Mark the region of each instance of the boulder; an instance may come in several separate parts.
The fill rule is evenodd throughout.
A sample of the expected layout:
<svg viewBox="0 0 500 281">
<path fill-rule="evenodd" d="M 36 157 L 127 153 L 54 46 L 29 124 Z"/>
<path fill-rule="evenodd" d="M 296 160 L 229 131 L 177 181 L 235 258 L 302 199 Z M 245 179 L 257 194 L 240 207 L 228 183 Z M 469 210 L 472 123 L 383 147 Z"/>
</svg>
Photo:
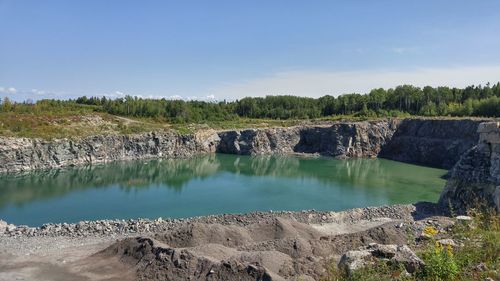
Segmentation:
<svg viewBox="0 0 500 281">
<path fill-rule="evenodd" d="M 342 256 L 338 265 L 339 268 L 347 270 L 347 272 L 351 273 L 355 270 L 365 267 L 374 263 L 374 259 L 372 257 L 372 252 L 368 250 L 355 250 L 353 251 L 348 251 Z"/>
<path fill-rule="evenodd" d="M 347 251 L 341 258 L 338 267 L 345 270 L 349 273 L 352 273 L 353 271 L 373 264 L 377 261 L 386 261 L 392 264 L 396 264 L 397 265 L 402 264 L 408 273 L 413 273 L 425 264 L 407 245 L 387 245 L 372 243 L 367 248 L 356 251 Z"/>
<path fill-rule="evenodd" d="M 5 232 L 12 232 L 16 230 L 17 228 L 16 226 L 12 224 L 8 224 L 5 229 Z"/>
<path fill-rule="evenodd" d="M 456 219 L 458 221 L 462 221 L 467 222 L 472 221 L 472 217 L 463 215 L 459 216 L 457 216 Z"/>
<path fill-rule="evenodd" d="M 6 222 L 2 220 L 0 220 L 0 234 L 3 234 L 6 230 L 8 225 L 7 222 Z"/>
<path fill-rule="evenodd" d="M 449 239 L 450 238 L 446 239 L 441 239 L 437 241 L 440 244 L 444 246 L 458 247 L 456 246 L 458 246 L 453 239 Z"/>
</svg>

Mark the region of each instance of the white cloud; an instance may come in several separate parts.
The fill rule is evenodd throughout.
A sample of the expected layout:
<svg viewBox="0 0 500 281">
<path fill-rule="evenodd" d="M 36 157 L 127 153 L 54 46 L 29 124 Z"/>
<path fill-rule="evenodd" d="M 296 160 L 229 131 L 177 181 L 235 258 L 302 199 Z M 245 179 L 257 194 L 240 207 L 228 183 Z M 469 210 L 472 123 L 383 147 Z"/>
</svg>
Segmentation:
<svg viewBox="0 0 500 281">
<path fill-rule="evenodd" d="M 418 47 L 393 47 L 395 48 L 391 48 L 390 51 L 399 55 L 410 53 L 416 53 L 421 49 Z"/>
<path fill-rule="evenodd" d="M 108 98 L 118 98 L 125 97 L 126 95 L 126 94 L 120 91 L 116 91 L 112 93 L 107 93 L 100 95 L 97 96 L 104 96 Z"/>
<path fill-rule="evenodd" d="M 173 95 L 171 96 L 165 97 L 166 99 L 175 100 L 183 100 L 187 101 L 191 100 L 208 101 L 215 101 L 216 99 L 215 95 L 199 96 L 188 96 L 184 97 L 179 95 Z"/>
<path fill-rule="evenodd" d="M 281 95 L 294 95 L 316 97 L 322 96 L 327 94 L 336 96 L 340 94 L 351 93 L 365 93 L 374 88 L 384 87 L 389 88 L 404 84 L 410 84 L 422 87 L 427 85 L 436 86 L 464 87 L 470 85 L 484 84 L 488 82 L 495 83 L 500 81 L 500 66 L 476 66 L 472 67 L 430 68 L 420 68 L 408 70 L 378 70 L 356 71 L 303 71 L 281 72 L 266 77 L 235 83 L 228 83 L 209 90 L 219 97 L 234 99 L 250 96 Z"/>
<path fill-rule="evenodd" d="M 126 96 L 138 97 L 139 98 L 157 99 L 178 100 L 183 100 L 187 101 L 190 100 L 194 100 L 211 101 L 215 100 L 215 96 L 213 95 L 201 96 L 192 96 L 170 95 L 154 95 L 148 94 L 150 95 L 141 94 L 127 93 L 120 91 L 116 91 L 113 93 L 108 93 L 101 95 L 96 95 L 99 96 L 103 96 L 111 98 L 122 98 Z"/>
<path fill-rule="evenodd" d="M 38 96 L 42 96 L 48 94 L 48 92 L 43 90 L 33 89 L 32 88 L 31 93 Z"/>
<path fill-rule="evenodd" d="M 17 93 L 17 89 L 13 87 L 0 87 L 0 94 L 15 94 Z"/>
<path fill-rule="evenodd" d="M 174 95 L 169 97 L 168 98 L 168 99 L 177 100 L 183 99 L 182 96 L 178 95 Z"/>
<path fill-rule="evenodd" d="M 202 96 L 190 96 L 184 99 L 187 100 L 192 100 L 209 101 L 215 101 L 216 99 L 215 95 L 211 94 L 212 95 Z"/>
</svg>

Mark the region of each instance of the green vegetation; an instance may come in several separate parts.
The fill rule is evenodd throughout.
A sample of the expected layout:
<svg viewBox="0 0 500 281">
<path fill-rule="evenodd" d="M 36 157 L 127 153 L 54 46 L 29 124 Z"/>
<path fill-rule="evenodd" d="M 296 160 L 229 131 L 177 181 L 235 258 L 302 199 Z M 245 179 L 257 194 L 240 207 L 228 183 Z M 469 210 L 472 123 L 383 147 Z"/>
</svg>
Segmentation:
<svg viewBox="0 0 500 281">
<path fill-rule="evenodd" d="M 449 245 L 445 246 L 441 245 L 439 242 L 435 242 L 434 247 L 429 247 L 426 251 L 422 253 L 423 258 L 426 262 L 426 267 L 419 273 L 421 277 L 429 279 L 438 280 L 455 280 L 455 278 L 459 273 L 459 265 L 455 256 L 453 252 L 453 248 Z"/>
<path fill-rule="evenodd" d="M 100 133 L 134 133 L 163 128 L 172 128 L 182 132 L 192 132 L 202 128 L 230 129 L 248 127 L 283 126 L 296 125 L 305 121 L 337 120 L 341 119 L 360 120 L 389 117 L 430 116 L 467 116 L 500 117 L 500 82 L 492 86 L 470 86 L 463 89 L 443 87 L 428 87 L 420 88 L 405 84 L 392 89 L 374 89 L 367 94 L 348 94 L 337 97 L 325 96 L 317 99 L 304 97 L 286 96 L 249 97 L 234 101 L 211 102 L 158 99 L 146 99 L 128 96 L 124 98 L 115 99 L 91 97 L 82 97 L 72 100 L 42 100 L 35 102 L 13 102 L 6 97 L 0 103 L 0 135 L 52 138 L 69 136 L 76 137 Z M 89 115 L 101 117 L 104 121 L 98 124 L 91 124 L 79 121 Z"/>
<path fill-rule="evenodd" d="M 348 94 L 337 97 L 325 96 L 317 99 L 304 97 L 286 96 L 248 97 L 232 102 L 211 102 L 170 100 L 162 99 L 158 100 L 135 98 L 129 96 L 123 99 L 90 98 L 84 97 L 76 99 L 73 103 L 95 106 L 100 110 L 112 114 L 126 116 L 164 118 L 173 123 L 181 123 L 185 122 L 194 123 L 214 121 L 234 120 L 238 117 L 263 119 L 261 118 L 286 120 L 293 119 L 310 119 L 338 115 L 348 115 L 372 117 L 395 117 L 406 114 L 429 116 L 483 116 L 500 117 L 500 82 L 492 86 L 470 86 L 463 89 L 443 87 L 432 88 L 428 86 L 423 89 L 409 85 L 398 86 L 394 89 L 375 89 L 364 95 L 358 94 Z"/>
<path fill-rule="evenodd" d="M 417 245 L 417 252 L 427 265 L 412 275 L 405 275 L 403 268 L 379 260 L 376 265 L 357 270 L 350 275 L 343 271 L 337 269 L 336 265 L 332 265 L 327 274 L 322 280 L 326 281 L 357 280 L 427 280 L 431 281 L 472 280 L 500 280 L 500 225 L 500 213 L 483 211 L 473 214 L 474 221 L 470 224 L 456 223 L 447 235 L 457 243 L 457 247 L 446 246 L 439 243 L 435 239 L 431 239 L 421 245 Z M 425 232 L 431 236 L 437 235 L 437 230 L 429 229 Z"/>
<path fill-rule="evenodd" d="M 161 129 L 167 127 L 165 123 L 154 122 L 146 118 L 124 118 L 101 112 L 94 106 L 81 105 L 65 101 L 44 100 L 40 101 L 35 104 L 21 103 L 11 103 L 8 99 L 1 106 L 4 111 L 0 113 L 0 135 L 6 136 L 25 137 L 37 137 L 46 139 L 59 138 L 76 138 L 91 135 L 116 133 L 117 134 L 128 134 Z M 5 108 L 10 109 L 5 112 Z"/>
</svg>

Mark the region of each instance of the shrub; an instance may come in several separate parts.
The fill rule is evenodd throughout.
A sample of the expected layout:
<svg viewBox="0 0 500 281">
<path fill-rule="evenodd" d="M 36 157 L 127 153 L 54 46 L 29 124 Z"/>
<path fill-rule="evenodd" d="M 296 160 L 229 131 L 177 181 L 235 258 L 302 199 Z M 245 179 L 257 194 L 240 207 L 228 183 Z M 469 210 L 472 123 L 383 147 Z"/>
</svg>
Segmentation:
<svg viewBox="0 0 500 281">
<path fill-rule="evenodd" d="M 435 242 L 434 247 L 424 252 L 423 257 L 424 261 L 426 265 L 421 273 L 422 277 L 434 280 L 455 280 L 456 275 L 458 274 L 460 270 L 456 260 L 454 256 L 452 247 L 450 245 L 444 246 L 437 242 Z"/>
</svg>

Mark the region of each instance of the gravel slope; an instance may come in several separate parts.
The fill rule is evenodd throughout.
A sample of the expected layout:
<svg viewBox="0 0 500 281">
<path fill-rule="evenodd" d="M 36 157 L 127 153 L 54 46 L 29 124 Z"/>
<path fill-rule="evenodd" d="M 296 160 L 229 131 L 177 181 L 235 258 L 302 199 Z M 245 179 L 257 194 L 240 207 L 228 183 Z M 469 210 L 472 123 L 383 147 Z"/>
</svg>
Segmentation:
<svg viewBox="0 0 500 281">
<path fill-rule="evenodd" d="M 236 276 L 240 279 L 283 280 L 311 280 L 320 276 L 326 264 L 339 258 L 343 252 L 374 242 L 385 244 L 406 244 L 409 230 L 418 234 L 431 217 L 439 214 L 436 204 L 420 203 L 413 205 L 400 205 L 354 209 L 341 212 L 320 212 L 314 211 L 292 212 L 262 212 L 239 215 L 224 215 L 200 217 L 182 220 L 149 220 L 84 222 L 76 224 L 50 225 L 40 228 L 17 227 L 0 235 L 0 280 L 177 280 L 189 277 L 193 280 L 221 280 Z"/>
</svg>

